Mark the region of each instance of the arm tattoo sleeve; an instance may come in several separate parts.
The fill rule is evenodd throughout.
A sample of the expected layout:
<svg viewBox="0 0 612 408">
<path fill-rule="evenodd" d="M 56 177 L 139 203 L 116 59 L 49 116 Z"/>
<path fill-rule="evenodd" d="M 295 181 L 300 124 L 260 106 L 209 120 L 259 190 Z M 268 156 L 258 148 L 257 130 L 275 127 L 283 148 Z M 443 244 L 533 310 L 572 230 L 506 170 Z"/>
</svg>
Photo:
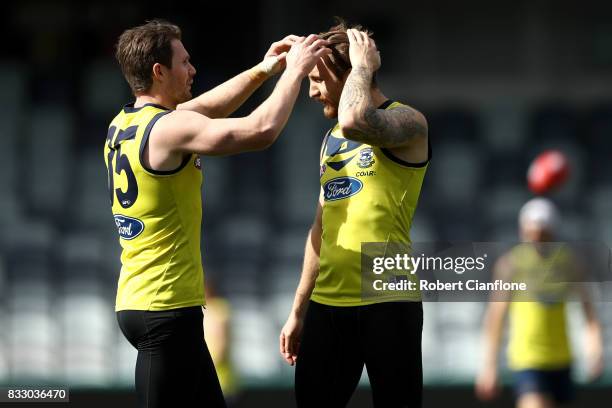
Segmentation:
<svg viewBox="0 0 612 408">
<path fill-rule="evenodd" d="M 351 115 L 354 119 L 355 129 L 346 130 L 344 136 L 349 139 L 376 146 L 391 148 L 404 145 L 415 137 L 427 135 L 427 129 L 420 120 L 415 110 L 405 106 L 390 110 L 379 110 L 372 104 L 370 92 L 372 74 L 362 67 L 355 67 L 348 76 L 341 95 L 339 106 L 339 115 Z"/>
</svg>

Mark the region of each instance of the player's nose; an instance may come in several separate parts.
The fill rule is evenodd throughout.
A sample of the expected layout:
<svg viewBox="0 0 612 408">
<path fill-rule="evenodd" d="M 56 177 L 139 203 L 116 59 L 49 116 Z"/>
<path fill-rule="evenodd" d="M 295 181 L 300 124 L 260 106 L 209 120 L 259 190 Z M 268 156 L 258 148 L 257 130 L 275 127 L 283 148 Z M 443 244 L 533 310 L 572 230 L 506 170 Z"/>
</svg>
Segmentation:
<svg viewBox="0 0 612 408">
<path fill-rule="evenodd" d="M 311 82 L 309 88 L 309 97 L 313 99 L 318 97 L 319 95 L 320 97 L 320 93 L 318 89 L 315 84 Z"/>
</svg>

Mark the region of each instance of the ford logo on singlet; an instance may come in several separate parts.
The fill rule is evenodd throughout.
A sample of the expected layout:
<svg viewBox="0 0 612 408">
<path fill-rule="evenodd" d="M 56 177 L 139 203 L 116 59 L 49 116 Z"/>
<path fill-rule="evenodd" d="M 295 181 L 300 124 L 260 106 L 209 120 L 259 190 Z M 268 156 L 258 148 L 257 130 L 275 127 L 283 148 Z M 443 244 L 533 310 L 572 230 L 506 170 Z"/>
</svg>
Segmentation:
<svg viewBox="0 0 612 408">
<path fill-rule="evenodd" d="M 363 183 L 358 179 L 351 177 L 339 177 L 330 180 L 325 183 L 323 188 L 324 192 L 324 199 L 327 201 L 333 201 L 347 198 L 356 194 L 362 189 Z"/>
<path fill-rule="evenodd" d="M 133 239 L 140 235 L 144 229 L 144 224 L 141 220 L 134 218 L 122 215 L 114 215 L 114 219 L 118 230 L 119 235 L 122 239 L 129 240 Z"/>
</svg>

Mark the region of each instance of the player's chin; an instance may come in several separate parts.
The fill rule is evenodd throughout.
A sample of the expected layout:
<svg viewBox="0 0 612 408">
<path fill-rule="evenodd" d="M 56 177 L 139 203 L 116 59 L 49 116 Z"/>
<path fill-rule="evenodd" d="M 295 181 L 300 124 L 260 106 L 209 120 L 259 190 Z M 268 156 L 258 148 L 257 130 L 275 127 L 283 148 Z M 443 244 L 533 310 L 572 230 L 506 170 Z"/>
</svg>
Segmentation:
<svg viewBox="0 0 612 408">
<path fill-rule="evenodd" d="M 337 108 L 331 105 L 327 104 L 325 104 L 323 108 L 323 112 L 324 116 L 328 119 L 333 119 L 337 118 L 338 114 L 338 112 Z"/>
</svg>

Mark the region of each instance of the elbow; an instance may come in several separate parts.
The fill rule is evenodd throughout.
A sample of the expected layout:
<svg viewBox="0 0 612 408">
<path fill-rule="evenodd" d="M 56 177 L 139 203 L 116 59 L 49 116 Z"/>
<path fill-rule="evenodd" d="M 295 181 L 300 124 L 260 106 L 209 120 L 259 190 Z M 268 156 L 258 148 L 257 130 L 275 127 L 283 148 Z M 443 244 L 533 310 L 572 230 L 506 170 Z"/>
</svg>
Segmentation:
<svg viewBox="0 0 612 408">
<path fill-rule="evenodd" d="M 267 120 L 259 120 L 254 124 L 252 126 L 253 131 L 251 142 L 252 140 L 252 150 L 263 150 L 268 148 L 275 142 L 277 138 L 280 133 L 279 127 L 274 124 L 273 121 Z"/>
<path fill-rule="evenodd" d="M 344 137 L 351 139 L 350 138 L 356 135 L 360 132 L 360 127 L 359 123 L 355 118 L 349 117 L 339 117 L 339 127 Z"/>
<path fill-rule="evenodd" d="M 248 150 L 258 151 L 267 149 L 274 143 L 280 132 L 279 126 L 276 125 L 274 119 L 266 115 L 260 113 L 257 109 L 252 114 L 245 118 L 244 125 L 248 135 L 248 143 L 249 147 Z"/>
<path fill-rule="evenodd" d="M 274 126 L 268 125 L 262 125 L 256 133 L 255 142 L 254 146 L 255 150 L 264 150 L 270 147 L 275 141 L 278 136 L 279 132 Z"/>
<path fill-rule="evenodd" d="M 428 135 L 428 124 L 427 120 L 424 115 L 420 112 L 415 110 L 416 122 L 420 124 L 420 134 L 425 137 L 429 136 Z"/>
</svg>

